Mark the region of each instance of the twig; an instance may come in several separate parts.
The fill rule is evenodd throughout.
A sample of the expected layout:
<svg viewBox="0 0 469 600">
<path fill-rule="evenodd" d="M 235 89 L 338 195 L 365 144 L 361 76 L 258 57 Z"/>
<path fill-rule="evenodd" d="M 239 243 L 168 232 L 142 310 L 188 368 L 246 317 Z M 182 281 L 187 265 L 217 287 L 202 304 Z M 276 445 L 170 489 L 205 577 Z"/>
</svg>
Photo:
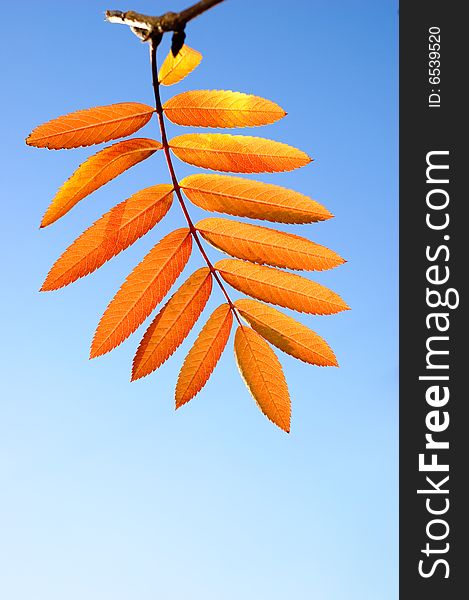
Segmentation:
<svg viewBox="0 0 469 600">
<path fill-rule="evenodd" d="M 160 16 L 149 16 L 133 11 L 124 12 L 116 10 L 110 10 L 106 11 L 105 16 L 108 21 L 112 23 L 118 23 L 128 25 L 134 33 L 143 40 L 147 41 L 166 32 L 172 31 L 176 33 L 180 33 L 184 31 L 185 25 L 191 20 L 224 0 L 200 0 L 199 2 L 178 13 L 168 12 Z"/>
</svg>

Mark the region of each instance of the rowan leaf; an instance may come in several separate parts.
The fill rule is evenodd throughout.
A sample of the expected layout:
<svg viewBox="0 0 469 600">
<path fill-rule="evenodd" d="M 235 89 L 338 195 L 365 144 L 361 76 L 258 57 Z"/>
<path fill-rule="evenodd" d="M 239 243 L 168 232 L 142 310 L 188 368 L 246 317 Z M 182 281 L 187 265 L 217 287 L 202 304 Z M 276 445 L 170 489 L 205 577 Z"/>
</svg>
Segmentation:
<svg viewBox="0 0 469 600">
<path fill-rule="evenodd" d="M 218 307 L 209 318 L 186 357 L 178 377 L 175 396 L 176 408 L 180 407 L 189 401 L 204 387 L 216 366 L 226 346 L 231 330 L 233 318 L 230 306 L 226 303 Z"/>
<path fill-rule="evenodd" d="M 254 264 L 234 259 L 223 259 L 214 265 L 224 280 L 237 290 L 255 298 L 301 312 L 313 314 L 332 314 L 349 309 L 346 303 L 333 291 L 317 283 L 311 281 L 301 276 L 269 267 Z"/>
<path fill-rule="evenodd" d="M 335 355 L 325 340 L 309 328 L 274 308 L 261 303 L 255 300 L 245 299 L 239 299 L 234 304 L 237 310 L 253 329 L 269 342 L 284 352 L 307 363 L 319 366 L 338 366 Z"/>
<path fill-rule="evenodd" d="M 167 118 L 174 123 L 182 126 L 232 128 L 259 126 L 271 124 L 285 116 L 285 111 L 272 101 L 256 96 L 238 92 L 219 90 L 193 90 L 174 96 L 165 103 L 163 107 Z"/>
<path fill-rule="evenodd" d="M 40 291 L 55 290 L 69 284 L 101 267 L 104 263 L 131 245 L 150 230 L 165 216 L 172 204 L 173 185 L 161 184 L 141 190 L 106 213 L 72 243 L 52 267 Z"/>
<path fill-rule="evenodd" d="M 277 172 L 290 171 L 308 164 L 311 160 L 309 156 L 302 151 L 283 143 L 262 138 L 250 136 L 223 134 L 186 134 L 174 137 L 169 144 L 173 152 L 180 160 L 196 166 L 214 170 L 244 173 Z"/>
<path fill-rule="evenodd" d="M 145 333 L 134 358 L 132 372 L 132 381 L 141 378 L 151 373 L 164 363 L 175 351 L 187 336 L 202 312 L 209 298 L 212 288 L 212 276 L 209 268 L 201 268 L 191 275 L 188 279 L 174 294 L 155 318 Z"/>
<path fill-rule="evenodd" d="M 83 110 L 76 111 L 49 121 L 35 128 L 25 141 L 31 146 L 53 149 L 67 149 L 93 145 L 131 135 L 143 127 L 151 118 L 155 111 L 153 107 L 140 103 L 131 102 L 127 103 L 120 103 Z"/>
<path fill-rule="evenodd" d="M 257 263 L 299 270 L 315 270 L 320 271 L 333 268 L 345 262 L 339 255 L 325 247 L 299 236 L 263 227 L 220 218 L 208 218 L 200 221 L 196 224 L 196 228 L 205 240 L 218 249 L 238 258 Z"/>
<path fill-rule="evenodd" d="M 166 86 L 172 85 L 179 82 L 183 79 L 199 65 L 202 59 L 202 54 L 186 45 L 185 44 L 174 58 L 171 50 L 168 54 L 160 68 L 158 75 L 159 83 Z"/>
<path fill-rule="evenodd" d="M 106 309 L 99 323 L 92 342 L 90 359 L 110 351 L 121 343 L 138 328 L 168 292 L 188 261 L 192 246 L 192 237 L 188 228 L 175 230 L 166 236 L 158 243 L 152 249 L 129 275 Z"/>
<path fill-rule="evenodd" d="M 290 431 L 291 405 L 288 389 L 281 365 L 277 357 L 266 341 L 257 333 L 247 326 L 239 326 L 236 332 L 234 345 L 237 364 L 242 377 L 245 383 L 260 409 L 273 423 L 288 433 Z"/>
<path fill-rule="evenodd" d="M 323 206 L 301 193 L 275 185 L 232 176 L 213 174 L 193 174 L 180 181 L 180 186 L 191 202 L 197 206 L 208 211 L 224 213 L 235 216 L 285 223 L 297 224 L 310 223 L 330 219 L 333 215 Z"/>
<path fill-rule="evenodd" d="M 161 142 L 144 138 L 134 138 L 129 140 L 122 141 L 105 148 L 89 158 L 83 163 L 78 168 L 59 190 L 46 212 L 42 220 L 41 227 L 47 226 L 54 222 L 64 215 L 81 200 L 131 167 L 152 155 L 156 151 L 162 148 Z"/>
</svg>

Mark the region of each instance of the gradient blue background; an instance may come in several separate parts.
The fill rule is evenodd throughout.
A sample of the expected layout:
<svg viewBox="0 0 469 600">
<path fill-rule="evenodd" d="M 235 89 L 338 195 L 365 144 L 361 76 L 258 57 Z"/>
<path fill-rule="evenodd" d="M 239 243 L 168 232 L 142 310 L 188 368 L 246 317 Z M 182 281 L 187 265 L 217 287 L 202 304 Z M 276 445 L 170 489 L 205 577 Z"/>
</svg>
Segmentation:
<svg viewBox="0 0 469 600">
<path fill-rule="evenodd" d="M 316 158 L 311 166 L 293 173 L 256 177 L 300 190 L 325 204 L 337 218 L 295 230 L 347 257 L 347 265 L 312 278 L 338 291 L 354 309 L 338 316 L 301 318 L 330 342 L 340 361 L 341 369 L 318 369 L 281 356 L 293 399 L 292 435 L 285 435 L 263 417 L 246 391 L 235 366 L 231 342 L 205 391 L 175 414 L 172 395 L 178 370 L 195 334 L 156 374 L 130 385 L 130 362 L 144 328 L 111 354 L 91 362 L 87 359 L 89 343 L 101 313 L 126 275 L 162 235 L 183 223 L 177 205 L 154 231 L 95 274 L 58 293 L 37 293 L 47 270 L 63 249 L 104 211 L 142 187 L 168 180 L 162 155 L 158 154 L 84 200 L 57 224 L 39 232 L 39 220 L 56 190 L 91 150 L 51 152 L 27 148 L 22 140 L 34 126 L 57 115 L 89 106 L 129 100 L 152 102 L 146 47 L 121 26 L 104 23 L 105 8 L 135 9 L 151 14 L 184 7 L 190 1 L 66 2 L 46 0 L 17 3 L 2 28 L 2 167 L 2 314 L 0 436 L 0 596 L 6 600 L 285 600 L 391 600 L 397 597 L 397 6 L 393 0 L 321 0 L 289 2 L 230 0 L 189 25 L 188 43 L 205 54 L 201 66 L 177 88 L 165 88 L 165 97 L 190 88 L 220 88 L 251 92 L 277 101 L 290 113 L 281 123 L 253 132 L 297 145 Z M 195 171 L 176 161 L 179 176 Z M 154 121 L 141 134 L 158 135 Z M 216 289 L 210 307 L 222 299 Z M 192 265 L 202 265 L 195 251 Z"/>
</svg>

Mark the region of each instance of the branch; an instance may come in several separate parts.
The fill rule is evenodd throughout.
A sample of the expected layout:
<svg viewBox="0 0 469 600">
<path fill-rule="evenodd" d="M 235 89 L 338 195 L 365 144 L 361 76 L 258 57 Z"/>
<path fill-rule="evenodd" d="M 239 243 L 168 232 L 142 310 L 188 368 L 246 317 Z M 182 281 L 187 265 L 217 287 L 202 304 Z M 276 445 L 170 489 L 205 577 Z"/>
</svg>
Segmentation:
<svg viewBox="0 0 469 600">
<path fill-rule="evenodd" d="M 105 16 L 108 21 L 112 23 L 118 23 L 128 25 L 134 33 L 144 41 L 160 36 L 166 32 L 172 31 L 180 35 L 184 30 L 186 23 L 214 6 L 222 2 L 224 0 L 200 0 L 199 2 L 178 13 L 168 12 L 160 16 L 150 16 L 132 11 L 125 12 L 114 10 L 110 10 L 106 11 Z"/>
</svg>

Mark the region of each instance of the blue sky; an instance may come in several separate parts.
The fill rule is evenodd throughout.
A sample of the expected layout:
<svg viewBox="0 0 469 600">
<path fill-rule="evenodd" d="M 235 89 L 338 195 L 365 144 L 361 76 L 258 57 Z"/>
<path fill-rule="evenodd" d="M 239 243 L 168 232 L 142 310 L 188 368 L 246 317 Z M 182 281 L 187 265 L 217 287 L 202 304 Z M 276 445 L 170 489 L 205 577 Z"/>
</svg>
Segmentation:
<svg viewBox="0 0 469 600">
<path fill-rule="evenodd" d="M 194 336 L 154 375 L 130 385 L 131 359 L 145 326 L 109 356 L 89 362 L 88 346 L 101 313 L 129 271 L 164 234 L 184 223 L 176 205 L 152 233 L 93 275 L 57 293 L 39 294 L 38 289 L 52 262 L 79 233 L 113 205 L 145 186 L 168 181 L 162 154 L 151 158 L 89 197 L 53 226 L 39 232 L 39 220 L 58 187 L 92 151 L 84 149 L 54 153 L 24 147 L 24 137 L 39 123 L 72 110 L 121 101 L 152 102 L 147 49 L 123 27 L 103 22 L 105 8 L 132 9 L 150 13 L 181 9 L 189 2 L 136 1 L 127 5 L 87 1 L 76 3 L 46 0 L 15 5 L 15 23 L 2 29 L 2 71 L 8 83 L 2 95 L 3 217 L 0 222 L 3 263 L 3 292 L 0 298 L 3 337 L 0 418 L 0 596 L 12 600 L 156 600 L 283 600 L 389 600 L 397 598 L 397 7 L 394 1 L 319 0 L 290 2 L 229 0 L 189 25 L 187 42 L 205 55 L 201 66 L 179 86 L 164 90 L 165 97 L 187 89 L 230 89 L 262 95 L 280 103 L 289 113 L 280 123 L 250 132 L 301 147 L 315 159 L 314 164 L 292 173 L 254 177 L 296 189 L 324 203 L 337 217 L 294 230 L 341 253 L 348 261 L 343 267 L 311 277 L 339 292 L 354 310 L 332 317 L 301 316 L 301 320 L 326 338 L 337 353 L 341 369 L 318 369 L 281 355 L 293 402 L 292 435 L 285 435 L 262 416 L 242 384 L 233 359 L 232 340 L 207 388 L 181 411 L 173 412 L 173 392 L 178 370 Z M 179 177 L 195 170 L 175 161 Z M 141 135 L 157 135 L 155 121 Z M 193 266 L 202 266 L 194 251 Z M 221 300 L 215 291 L 211 307 Z"/>
</svg>

